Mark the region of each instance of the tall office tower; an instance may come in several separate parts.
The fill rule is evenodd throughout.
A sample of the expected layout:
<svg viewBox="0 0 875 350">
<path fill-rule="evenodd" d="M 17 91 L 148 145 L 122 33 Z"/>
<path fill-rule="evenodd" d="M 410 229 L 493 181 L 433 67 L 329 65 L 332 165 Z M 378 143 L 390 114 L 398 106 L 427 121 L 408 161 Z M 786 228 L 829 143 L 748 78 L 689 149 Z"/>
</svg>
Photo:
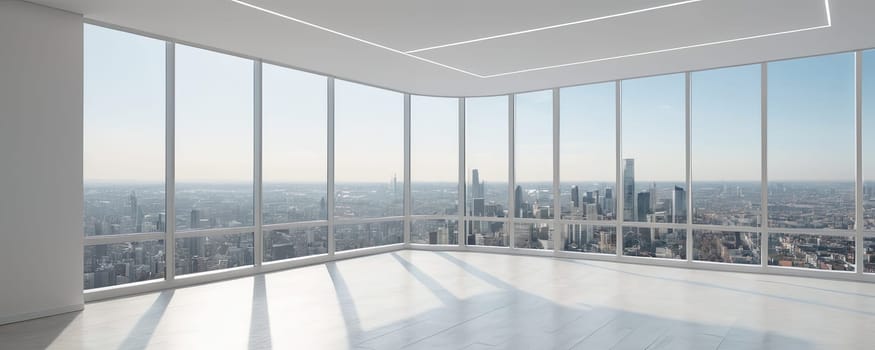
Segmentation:
<svg viewBox="0 0 875 350">
<path fill-rule="evenodd" d="M 479 171 L 478 169 L 473 169 L 472 172 L 471 196 L 471 198 L 483 198 L 483 194 L 481 190 L 480 184 Z"/>
<path fill-rule="evenodd" d="M 600 192 L 599 190 L 595 190 L 594 193 L 595 198 L 593 203 L 596 204 L 597 213 L 601 214 L 602 212 L 602 205 L 601 201 Z"/>
<path fill-rule="evenodd" d="M 134 191 L 131 191 L 129 198 L 130 204 L 130 217 L 135 220 L 136 220 L 138 211 L 137 212 L 138 206 L 137 199 L 136 195 Z"/>
<path fill-rule="evenodd" d="M 632 221 L 637 221 L 636 201 L 635 194 L 634 160 L 635 159 L 624 159 L 623 182 L 624 191 L 623 196 L 624 197 L 623 210 L 624 219 Z"/>
<path fill-rule="evenodd" d="M 606 214 L 607 212 L 613 213 L 614 211 L 614 206 L 613 189 L 611 188 L 605 188 L 604 192 L 605 192 L 603 207 Z"/>
<path fill-rule="evenodd" d="M 397 174 L 393 174 L 392 185 L 393 197 L 394 195 L 396 199 L 398 195 L 397 177 Z"/>
<path fill-rule="evenodd" d="M 636 221 L 647 221 L 647 215 L 650 214 L 651 207 L 650 206 L 652 194 L 647 191 L 642 191 L 637 194 L 637 217 Z"/>
<path fill-rule="evenodd" d="M 581 248 L 587 243 L 583 240 L 586 238 L 582 236 L 582 225 L 578 224 L 569 224 L 566 226 L 568 231 L 567 243 L 574 243 Z"/>
<path fill-rule="evenodd" d="M 189 229 L 194 229 L 199 228 L 201 212 L 197 209 L 192 209 L 190 213 L 190 224 Z"/>
<path fill-rule="evenodd" d="M 593 203 L 594 198 L 593 196 L 593 192 L 591 191 L 586 191 L 584 197 L 582 201 L 586 204 L 590 204 Z"/>
<path fill-rule="evenodd" d="M 143 232 L 144 214 L 144 213 L 141 207 L 137 207 L 137 210 L 135 218 L 136 232 Z"/>
<path fill-rule="evenodd" d="M 484 216 L 486 213 L 485 206 L 485 202 L 483 198 L 475 198 L 472 202 L 472 210 L 471 215 L 474 216 Z"/>
<path fill-rule="evenodd" d="M 598 208 L 597 204 L 593 203 L 589 203 L 591 204 L 586 204 L 585 212 L 586 216 L 586 220 L 597 220 L 598 218 Z"/>
<path fill-rule="evenodd" d="M 571 197 L 572 207 L 576 208 L 580 207 L 579 189 L 577 185 L 572 185 L 571 190 Z"/>
<path fill-rule="evenodd" d="M 650 208 L 652 209 L 656 208 L 656 207 L 658 203 L 658 197 L 656 183 L 652 182 L 649 192 L 650 192 Z"/>
<path fill-rule="evenodd" d="M 166 222 L 165 213 L 159 213 L 158 215 L 157 224 L 156 222 L 157 231 L 161 232 L 165 232 L 166 230 Z"/>
<path fill-rule="evenodd" d="M 525 217 L 525 213 L 524 209 L 525 207 L 523 203 L 522 189 L 519 185 L 515 188 L 514 195 L 514 216 L 520 218 Z"/>
<path fill-rule="evenodd" d="M 327 206 L 325 197 L 320 198 L 320 215 L 319 219 L 324 220 L 327 218 Z"/>
<path fill-rule="evenodd" d="M 684 188 L 675 185 L 672 195 L 672 223 L 686 222 L 686 192 Z"/>
</svg>

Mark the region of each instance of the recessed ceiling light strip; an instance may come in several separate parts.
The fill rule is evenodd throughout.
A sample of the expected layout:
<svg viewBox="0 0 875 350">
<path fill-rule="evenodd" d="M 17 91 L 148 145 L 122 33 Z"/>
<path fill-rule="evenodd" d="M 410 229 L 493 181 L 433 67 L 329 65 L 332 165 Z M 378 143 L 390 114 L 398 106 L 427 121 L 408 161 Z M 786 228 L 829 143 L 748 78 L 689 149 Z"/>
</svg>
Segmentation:
<svg viewBox="0 0 875 350">
<path fill-rule="evenodd" d="M 428 47 L 414 50 L 406 51 L 408 53 L 414 53 L 431 50 L 461 45 L 483 41 L 512 36 L 564 27 L 574 25 L 593 22 L 634 14 L 678 6 L 702 1 L 704 0 L 689 0 L 642 9 L 587 19 L 547 26 L 525 30 L 502 34 L 490 36 L 458 42 Z"/>
<path fill-rule="evenodd" d="M 818 26 L 766 34 L 757 35 L 739 38 L 710 42 L 657 50 L 643 52 L 623 55 L 561 64 L 540 67 L 487 75 L 483 75 L 484 78 L 490 78 L 515 74 L 551 69 L 597 62 L 655 54 L 715 45 L 724 44 L 748 40 L 808 31 L 831 27 L 832 23 L 829 5 L 829 0 L 824 0 L 826 10 L 827 24 Z"/>
<path fill-rule="evenodd" d="M 824 0 L 825 11 L 827 24 L 799 29 L 718 41 L 689 45 L 671 48 L 636 53 L 589 60 L 525 69 L 488 75 L 482 75 L 441 63 L 412 54 L 412 53 L 444 47 L 460 45 L 468 43 L 527 33 L 594 21 L 669 7 L 682 5 L 704 0 L 691 0 L 613 15 L 522 31 L 438 46 L 405 52 L 344 33 L 251 4 L 241 0 L 230 0 L 235 3 L 324 31 L 412 58 L 421 61 L 479 78 L 490 78 L 571 66 L 597 62 L 655 54 L 742 41 L 827 28 L 832 26 L 830 6 L 830 0 Z"/>
</svg>

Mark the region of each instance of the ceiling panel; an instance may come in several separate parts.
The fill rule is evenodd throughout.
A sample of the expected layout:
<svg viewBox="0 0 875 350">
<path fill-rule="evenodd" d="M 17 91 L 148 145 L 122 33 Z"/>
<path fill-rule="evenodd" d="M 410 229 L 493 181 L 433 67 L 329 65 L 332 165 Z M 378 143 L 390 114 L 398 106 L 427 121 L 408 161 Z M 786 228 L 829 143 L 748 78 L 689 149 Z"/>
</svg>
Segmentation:
<svg viewBox="0 0 875 350">
<path fill-rule="evenodd" d="M 349 80 L 419 94 L 447 96 L 483 96 L 709 68 L 875 47 L 875 0 L 706 0 L 584 24 L 415 53 L 434 63 L 400 52 L 436 45 L 675 3 L 667 0 L 524 0 L 456 0 L 434 1 L 371 0 L 365 1 L 335 0 L 308 1 L 250 0 L 272 10 L 390 48 L 380 47 L 226 0 L 161 0 L 139 1 L 99 0 L 29 0 L 33 2 L 81 14 L 89 21 L 230 52 Z M 833 25 L 828 28 L 708 46 L 486 78 L 443 67 L 439 62 L 461 67 L 486 75 L 530 68 L 633 53 L 817 25 L 824 22 L 823 3 L 829 2 Z"/>
<path fill-rule="evenodd" d="M 627 55 L 756 36 L 828 25 L 823 0 L 735 0 L 731 1 L 706 1 L 586 23 L 420 52 L 416 55 L 485 76 L 541 67 L 598 60 Z"/>
<path fill-rule="evenodd" d="M 432 1 L 386 0 L 353 1 L 345 0 L 297 1 L 277 0 L 240 0 L 254 5 L 400 50 L 406 51 L 489 36 L 547 26 L 682 2 L 685 0 L 542 0 L 538 1 L 522 0 L 452 0 Z"/>
</svg>

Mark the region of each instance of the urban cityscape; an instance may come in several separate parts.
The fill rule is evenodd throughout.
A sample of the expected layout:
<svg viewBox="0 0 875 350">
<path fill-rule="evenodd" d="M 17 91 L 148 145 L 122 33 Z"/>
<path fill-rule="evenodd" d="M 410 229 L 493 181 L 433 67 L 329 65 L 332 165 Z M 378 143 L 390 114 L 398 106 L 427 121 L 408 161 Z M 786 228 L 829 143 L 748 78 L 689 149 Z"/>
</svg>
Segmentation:
<svg viewBox="0 0 875 350">
<path fill-rule="evenodd" d="M 686 224 L 689 212 L 694 225 L 710 225 L 714 228 L 693 230 L 693 260 L 740 264 L 759 264 L 763 251 L 758 227 L 763 223 L 761 215 L 761 187 L 759 182 L 693 182 L 692 211 L 687 210 L 685 182 L 645 182 L 635 179 L 635 159 L 624 159 L 622 171 L 625 189 L 618 194 L 612 181 L 596 182 L 560 183 L 560 228 L 554 227 L 552 182 L 522 183 L 515 187 L 514 217 L 525 219 L 513 225 L 515 248 L 552 249 L 555 231 L 561 233 L 562 250 L 589 253 L 616 254 L 617 195 L 623 195 L 623 210 L 622 249 L 623 255 L 675 259 L 686 259 L 686 229 L 672 224 Z M 856 270 L 854 231 L 854 187 L 852 183 L 818 182 L 769 182 L 769 227 L 768 265 L 850 271 Z M 244 231 L 253 225 L 252 186 L 247 184 L 196 185 L 179 184 L 175 200 L 177 233 L 192 230 L 241 228 L 239 233 L 176 238 L 175 273 L 181 275 L 254 264 L 254 233 Z M 328 253 L 326 184 L 322 183 L 264 184 L 262 216 L 265 225 L 289 224 L 285 227 L 264 229 L 264 261 L 274 261 Z M 403 241 L 403 185 L 394 175 L 385 183 L 337 184 L 336 198 L 336 251 L 399 243 Z M 166 229 L 165 192 L 163 184 L 130 184 L 90 183 L 85 185 L 84 235 L 93 236 L 162 232 Z M 84 285 L 88 289 L 163 278 L 166 264 L 164 241 L 160 240 L 86 246 Z M 507 229 L 507 182 L 487 182 L 477 169 L 472 169 L 467 190 L 465 245 L 508 246 L 511 241 Z M 413 215 L 458 216 L 458 187 L 453 183 L 412 183 Z M 414 219 L 411 224 L 411 243 L 458 245 L 459 225 L 456 219 Z M 875 230 L 875 186 L 868 183 L 864 189 L 864 229 Z M 875 272 L 875 237 L 864 240 L 864 272 Z M 351 219 L 382 218 L 389 220 L 362 224 L 343 224 L 343 219 Z M 848 234 L 818 234 L 817 229 L 847 230 Z M 783 233 L 780 229 L 808 230 L 812 233 Z"/>
</svg>

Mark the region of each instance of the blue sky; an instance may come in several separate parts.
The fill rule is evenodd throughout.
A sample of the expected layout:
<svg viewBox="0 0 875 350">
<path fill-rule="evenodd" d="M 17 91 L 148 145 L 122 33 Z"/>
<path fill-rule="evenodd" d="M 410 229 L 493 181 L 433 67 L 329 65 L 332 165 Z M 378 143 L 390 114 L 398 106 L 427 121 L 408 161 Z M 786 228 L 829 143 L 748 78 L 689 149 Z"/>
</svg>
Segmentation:
<svg viewBox="0 0 875 350">
<path fill-rule="evenodd" d="M 85 25 L 85 125 L 84 168 L 86 180 L 162 182 L 164 174 L 164 42 L 94 26 Z M 775 181 L 814 180 L 854 180 L 854 56 L 848 53 L 769 63 L 768 68 L 768 103 L 769 177 Z M 252 61 L 179 45 L 176 52 L 176 175 L 178 181 L 252 181 Z M 760 172 L 760 66 L 750 65 L 692 73 L 692 169 L 695 180 L 720 181 L 758 180 Z M 265 64 L 264 69 L 264 181 L 325 182 L 326 147 L 326 78 Z M 388 182 L 394 174 L 403 177 L 403 94 L 337 80 L 336 85 L 336 181 Z M 684 75 L 677 74 L 622 81 L 622 156 L 636 158 L 636 178 L 640 181 L 683 181 L 685 161 Z M 561 171 L 563 181 L 613 181 L 614 177 L 614 82 L 561 89 Z M 457 98 L 412 97 L 413 181 L 455 181 L 457 173 Z M 467 170 L 479 168 L 483 179 L 497 183 L 507 180 L 507 96 L 467 99 Z M 516 95 L 517 181 L 550 181 L 552 177 L 552 133 L 551 90 Z M 875 134 L 875 114 L 866 109 L 875 102 L 875 52 L 864 54 L 864 135 Z M 875 173 L 875 142 L 864 142 L 864 173 Z"/>
</svg>

